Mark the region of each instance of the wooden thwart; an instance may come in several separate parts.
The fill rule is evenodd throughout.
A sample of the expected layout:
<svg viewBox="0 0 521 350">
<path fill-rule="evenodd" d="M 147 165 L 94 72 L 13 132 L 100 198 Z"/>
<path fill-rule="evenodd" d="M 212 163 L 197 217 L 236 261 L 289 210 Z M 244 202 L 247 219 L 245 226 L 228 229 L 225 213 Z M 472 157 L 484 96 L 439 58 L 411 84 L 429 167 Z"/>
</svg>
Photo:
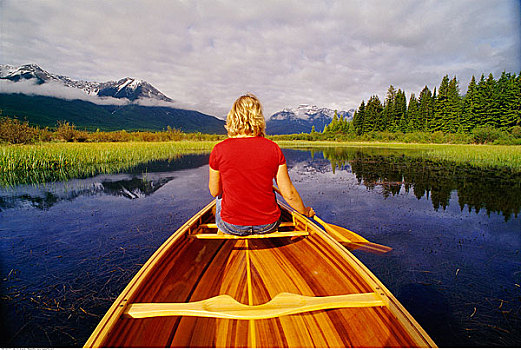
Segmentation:
<svg viewBox="0 0 521 350">
<path fill-rule="evenodd" d="M 221 232 L 215 233 L 203 233 L 192 235 L 199 239 L 250 239 L 272 238 L 291 237 L 307 236 L 310 233 L 307 231 L 298 231 L 278 232 L 279 231 L 265 234 L 254 234 L 242 236 L 237 235 L 225 234 Z"/>
<path fill-rule="evenodd" d="M 206 228 L 213 229 L 217 229 L 217 224 L 213 223 L 205 223 L 207 224 L 202 224 L 197 227 L 202 228 Z M 279 227 L 290 227 L 294 226 L 294 223 L 292 222 L 283 222 L 281 223 L 280 223 Z"/>
<path fill-rule="evenodd" d="M 228 295 L 221 295 L 201 301 L 184 303 L 138 303 L 130 304 L 123 314 L 132 318 L 144 318 L 164 316 L 189 316 L 247 320 L 266 319 L 320 310 L 340 308 L 369 307 L 386 306 L 387 302 L 376 293 L 365 293 L 320 297 L 305 296 L 289 293 L 280 293 L 267 303 L 255 306 L 249 306 L 240 303 Z"/>
</svg>

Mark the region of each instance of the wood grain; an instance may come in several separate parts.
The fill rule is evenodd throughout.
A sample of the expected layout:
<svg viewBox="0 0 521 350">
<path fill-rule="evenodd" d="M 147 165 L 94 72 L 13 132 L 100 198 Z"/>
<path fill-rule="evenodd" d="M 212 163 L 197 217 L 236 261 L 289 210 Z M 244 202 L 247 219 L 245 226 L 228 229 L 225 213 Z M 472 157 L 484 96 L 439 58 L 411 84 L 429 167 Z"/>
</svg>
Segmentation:
<svg viewBox="0 0 521 350">
<path fill-rule="evenodd" d="M 193 238 L 193 234 L 215 231 L 210 205 L 177 234 L 183 237 L 172 241 L 168 254 L 162 254 L 149 271 L 144 271 L 133 288 L 128 289 L 117 301 L 125 308 L 130 304 L 149 303 L 179 303 L 200 302 L 216 296 L 227 295 L 242 304 L 252 306 L 264 305 L 281 293 L 292 293 L 300 296 L 323 297 L 364 293 L 377 293 L 388 306 L 346 308 L 314 311 L 266 319 L 242 320 L 187 316 L 167 316 L 138 319 L 124 318 L 121 313 L 112 312 L 116 317 L 105 318 L 96 331 L 104 336 L 92 334 L 101 341 L 86 343 L 104 347 L 375 347 L 425 347 L 436 345 L 392 295 L 360 261 L 318 227 L 301 217 L 292 215 L 284 208 L 284 222 L 294 222 L 293 226 L 285 224 L 283 229 L 309 232 L 309 236 L 243 240 L 206 240 Z"/>
</svg>

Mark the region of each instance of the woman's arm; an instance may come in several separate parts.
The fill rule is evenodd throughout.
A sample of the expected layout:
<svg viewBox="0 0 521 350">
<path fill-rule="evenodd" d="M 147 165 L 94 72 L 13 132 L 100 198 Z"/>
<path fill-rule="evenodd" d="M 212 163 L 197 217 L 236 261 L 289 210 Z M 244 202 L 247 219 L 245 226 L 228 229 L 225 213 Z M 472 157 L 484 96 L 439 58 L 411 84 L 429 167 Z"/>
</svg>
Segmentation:
<svg viewBox="0 0 521 350">
<path fill-rule="evenodd" d="M 222 184 L 220 174 L 220 172 L 209 167 L 209 189 L 212 196 L 215 197 L 219 196 L 222 192 Z"/>
<path fill-rule="evenodd" d="M 289 176 L 286 163 L 279 166 L 278 171 L 276 177 L 276 181 L 279 188 L 281 194 L 285 200 L 289 205 L 300 213 L 306 216 L 311 217 L 315 215 L 314 210 L 310 207 L 306 207 L 303 202 L 299 194 L 293 184 Z"/>
</svg>

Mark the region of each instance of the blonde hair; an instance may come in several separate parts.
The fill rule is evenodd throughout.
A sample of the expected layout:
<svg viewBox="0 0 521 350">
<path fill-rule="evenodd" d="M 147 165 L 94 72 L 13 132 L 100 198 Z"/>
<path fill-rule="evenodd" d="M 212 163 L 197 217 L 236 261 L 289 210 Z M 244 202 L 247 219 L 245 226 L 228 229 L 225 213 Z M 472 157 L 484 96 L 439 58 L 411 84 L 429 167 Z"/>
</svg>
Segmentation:
<svg viewBox="0 0 521 350">
<path fill-rule="evenodd" d="M 239 135 L 247 135 L 265 137 L 265 131 L 266 125 L 262 109 L 262 105 L 256 96 L 248 93 L 240 97 L 236 100 L 227 116 L 225 127 L 230 137 L 233 137 Z"/>
</svg>

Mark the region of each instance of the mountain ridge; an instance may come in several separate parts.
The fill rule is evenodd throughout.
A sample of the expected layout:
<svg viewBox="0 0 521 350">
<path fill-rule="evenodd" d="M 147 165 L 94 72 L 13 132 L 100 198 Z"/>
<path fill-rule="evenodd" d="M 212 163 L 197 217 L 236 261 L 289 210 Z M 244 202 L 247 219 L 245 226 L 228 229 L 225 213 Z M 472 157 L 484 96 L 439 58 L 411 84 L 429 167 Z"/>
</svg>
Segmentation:
<svg viewBox="0 0 521 350">
<path fill-rule="evenodd" d="M 325 126 L 331 123 L 336 112 L 339 119 L 342 116 L 348 120 L 352 120 L 354 112 L 354 108 L 347 111 L 338 111 L 327 108 L 319 108 L 315 105 L 301 104 L 295 108 L 285 108 L 281 111 L 272 114 L 266 122 L 267 134 L 282 134 L 309 133 L 314 129 L 318 132 L 323 131 Z"/>
<path fill-rule="evenodd" d="M 55 127 L 58 121 L 67 121 L 80 128 L 92 131 L 99 129 L 104 131 L 125 130 L 134 131 L 141 130 L 155 131 L 164 130 L 169 126 L 185 132 L 200 132 L 214 134 L 225 134 L 224 121 L 213 116 L 196 111 L 177 108 L 173 105 L 174 100 L 165 95 L 146 81 L 128 77 L 115 81 L 109 81 L 104 83 L 75 80 L 63 75 L 50 73 L 35 64 L 16 66 L 0 64 L 0 83 L 3 83 L 0 90 L 0 107 L 1 115 L 17 117 L 25 119 L 31 124 L 43 127 Z"/>
<path fill-rule="evenodd" d="M 27 120 L 30 124 L 42 127 L 56 127 L 58 121 L 66 121 L 74 124 L 77 128 L 92 131 L 98 130 L 107 131 L 125 130 L 130 131 L 159 131 L 164 130 L 169 126 L 185 132 L 199 132 L 211 134 L 225 134 L 224 121 L 213 116 L 207 115 L 197 111 L 186 110 L 162 106 L 147 106 L 136 104 L 112 105 L 102 105 L 80 99 L 68 100 L 49 96 L 0 93 L 0 108 L 2 116 L 9 116 Z"/>
<path fill-rule="evenodd" d="M 63 75 L 51 73 L 34 64 L 27 64 L 19 66 L 0 64 L 0 79 L 8 80 L 12 82 L 29 81 L 34 80 L 35 85 L 41 85 L 53 82 L 68 88 L 80 90 L 89 96 L 97 96 L 101 98 L 108 97 L 119 99 L 125 98 L 132 102 L 141 99 L 149 99 L 167 102 L 174 102 L 174 100 L 162 93 L 148 82 L 139 79 L 128 77 L 123 78 L 117 81 L 95 82 L 80 80 L 75 80 Z"/>
</svg>

